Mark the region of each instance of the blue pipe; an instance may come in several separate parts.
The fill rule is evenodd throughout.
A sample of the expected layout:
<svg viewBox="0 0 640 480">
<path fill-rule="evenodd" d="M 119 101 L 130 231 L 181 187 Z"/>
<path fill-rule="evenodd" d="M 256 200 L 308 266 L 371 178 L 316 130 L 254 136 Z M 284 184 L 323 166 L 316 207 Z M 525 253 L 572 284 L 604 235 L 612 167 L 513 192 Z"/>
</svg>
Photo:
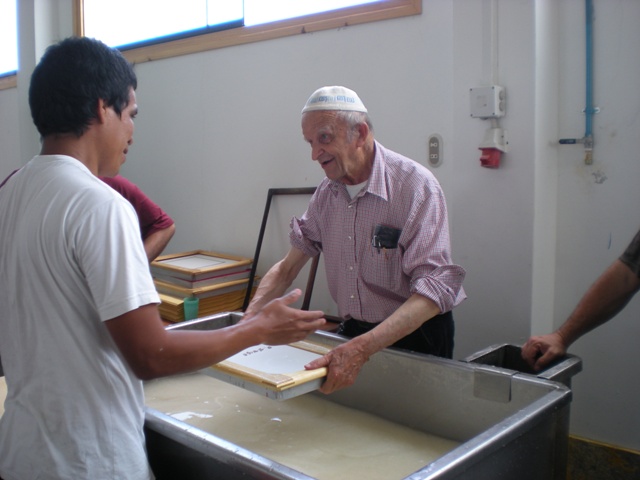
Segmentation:
<svg viewBox="0 0 640 480">
<path fill-rule="evenodd" d="M 593 116 L 597 111 L 593 104 L 593 25 L 594 15 L 593 0 L 585 0 L 585 18 L 586 36 L 585 40 L 586 46 L 586 103 L 584 111 L 586 121 L 585 130 L 585 134 L 583 138 L 567 138 L 558 140 L 561 145 L 576 144 L 583 144 L 585 152 L 584 162 L 588 165 L 592 164 L 593 160 Z"/>
<path fill-rule="evenodd" d="M 591 138 L 593 133 L 592 126 L 593 120 L 593 116 L 595 112 L 593 104 L 593 17 L 594 13 L 593 4 L 593 0 L 585 0 L 586 26 L 586 102 L 585 113 L 586 117 L 585 138 Z"/>
</svg>

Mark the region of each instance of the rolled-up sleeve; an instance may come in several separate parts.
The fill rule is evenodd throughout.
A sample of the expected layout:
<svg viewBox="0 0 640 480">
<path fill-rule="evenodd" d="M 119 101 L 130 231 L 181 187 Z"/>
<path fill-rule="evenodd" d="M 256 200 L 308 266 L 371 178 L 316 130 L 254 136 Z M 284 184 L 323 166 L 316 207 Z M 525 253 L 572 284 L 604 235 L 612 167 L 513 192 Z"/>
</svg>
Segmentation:
<svg viewBox="0 0 640 480">
<path fill-rule="evenodd" d="M 319 254 L 321 250 L 319 243 L 311 240 L 305 235 L 304 230 L 305 222 L 304 217 L 300 219 L 293 217 L 290 224 L 291 231 L 289 235 L 291 246 L 300 250 L 310 257 L 314 257 Z"/>
<path fill-rule="evenodd" d="M 443 313 L 451 310 L 466 298 L 462 285 L 466 273 L 464 269 L 457 265 L 446 265 L 448 266 L 439 267 L 434 270 L 428 275 L 419 277 L 412 281 L 411 292 L 419 294 L 434 301 Z"/>
<path fill-rule="evenodd" d="M 403 257 L 403 269 L 410 278 L 410 291 L 421 295 L 434 301 L 443 313 L 448 312 L 463 301 L 466 297 L 462 286 L 466 273 L 462 267 L 452 263 L 447 212 L 445 199 L 441 189 L 431 185 L 431 193 L 415 206 L 408 221 L 401 237 L 405 250 Z"/>
</svg>

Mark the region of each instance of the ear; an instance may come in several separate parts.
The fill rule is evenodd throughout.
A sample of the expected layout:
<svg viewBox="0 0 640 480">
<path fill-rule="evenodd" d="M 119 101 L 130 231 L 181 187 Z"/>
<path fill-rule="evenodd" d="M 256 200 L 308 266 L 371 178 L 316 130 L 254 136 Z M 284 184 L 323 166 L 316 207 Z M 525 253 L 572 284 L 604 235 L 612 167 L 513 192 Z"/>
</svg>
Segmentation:
<svg viewBox="0 0 640 480">
<path fill-rule="evenodd" d="M 366 142 L 369 135 L 370 131 L 368 124 L 365 122 L 360 122 L 357 127 L 358 133 L 357 146 L 359 147 L 363 146 Z"/>
<path fill-rule="evenodd" d="M 97 105 L 96 120 L 97 122 L 101 124 L 105 123 L 105 122 L 107 118 L 107 113 L 108 108 L 105 101 L 102 99 L 98 99 Z"/>
</svg>

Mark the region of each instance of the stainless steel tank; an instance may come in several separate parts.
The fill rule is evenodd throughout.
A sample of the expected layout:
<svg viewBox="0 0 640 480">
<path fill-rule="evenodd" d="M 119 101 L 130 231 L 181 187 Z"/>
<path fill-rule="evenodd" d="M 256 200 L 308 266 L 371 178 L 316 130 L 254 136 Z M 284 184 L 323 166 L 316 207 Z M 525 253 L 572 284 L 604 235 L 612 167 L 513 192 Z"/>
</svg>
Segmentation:
<svg viewBox="0 0 640 480">
<path fill-rule="evenodd" d="M 362 370 L 354 386 L 327 396 L 317 393 L 309 393 L 346 406 L 359 409 L 399 424 L 459 442 L 459 446 L 404 478 L 413 480 L 422 479 L 560 480 L 565 479 L 571 390 L 564 384 L 529 374 L 485 364 L 445 359 L 391 349 L 387 349 L 374 355 Z M 223 478 L 227 480 L 244 479 L 311 479 L 309 475 L 256 454 L 215 435 L 201 430 L 147 406 L 145 427 L 149 459 L 158 480 L 174 478 L 187 479 Z M 241 314 L 227 313 L 173 325 L 168 329 L 210 330 L 223 327 L 240 320 Z M 347 341 L 342 336 L 317 331 L 309 339 L 331 346 Z"/>
</svg>

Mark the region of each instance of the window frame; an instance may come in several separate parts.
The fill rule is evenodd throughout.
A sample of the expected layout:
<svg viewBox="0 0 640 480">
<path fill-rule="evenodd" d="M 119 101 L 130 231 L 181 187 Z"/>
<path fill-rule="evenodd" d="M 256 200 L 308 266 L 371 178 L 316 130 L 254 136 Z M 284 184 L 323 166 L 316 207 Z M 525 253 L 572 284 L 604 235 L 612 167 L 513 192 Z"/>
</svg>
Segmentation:
<svg viewBox="0 0 640 480">
<path fill-rule="evenodd" d="M 264 24 L 247 27 L 241 27 L 173 40 L 157 44 L 124 50 L 123 54 L 131 63 L 139 63 L 250 43 L 326 30 L 344 28 L 348 26 L 422 14 L 422 0 L 386 0 L 378 3 L 367 4 Z M 83 20 L 84 0 L 73 0 L 73 34 L 79 36 L 84 36 L 84 24 Z M 17 87 L 17 73 L 0 77 L 0 90 Z"/>
<path fill-rule="evenodd" d="M 17 75 L 18 74 L 15 73 L 6 75 L 0 77 L 0 90 L 2 90 L 15 87 L 17 86 Z"/>
<path fill-rule="evenodd" d="M 384 0 L 386 1 L 361 5 L 253 26 L 246 26 L 167 41 L 162 43 L 123 50 L 124 57 L 134 64 L 233 46 L 332 29 L 343 28 L 354 25 L 420 14 L 422 13 L 422 0 Z M 74 34 L 78 36 L 84 36 L 83 8 L 84 0 L 73 0 Z"/>
</svg>

